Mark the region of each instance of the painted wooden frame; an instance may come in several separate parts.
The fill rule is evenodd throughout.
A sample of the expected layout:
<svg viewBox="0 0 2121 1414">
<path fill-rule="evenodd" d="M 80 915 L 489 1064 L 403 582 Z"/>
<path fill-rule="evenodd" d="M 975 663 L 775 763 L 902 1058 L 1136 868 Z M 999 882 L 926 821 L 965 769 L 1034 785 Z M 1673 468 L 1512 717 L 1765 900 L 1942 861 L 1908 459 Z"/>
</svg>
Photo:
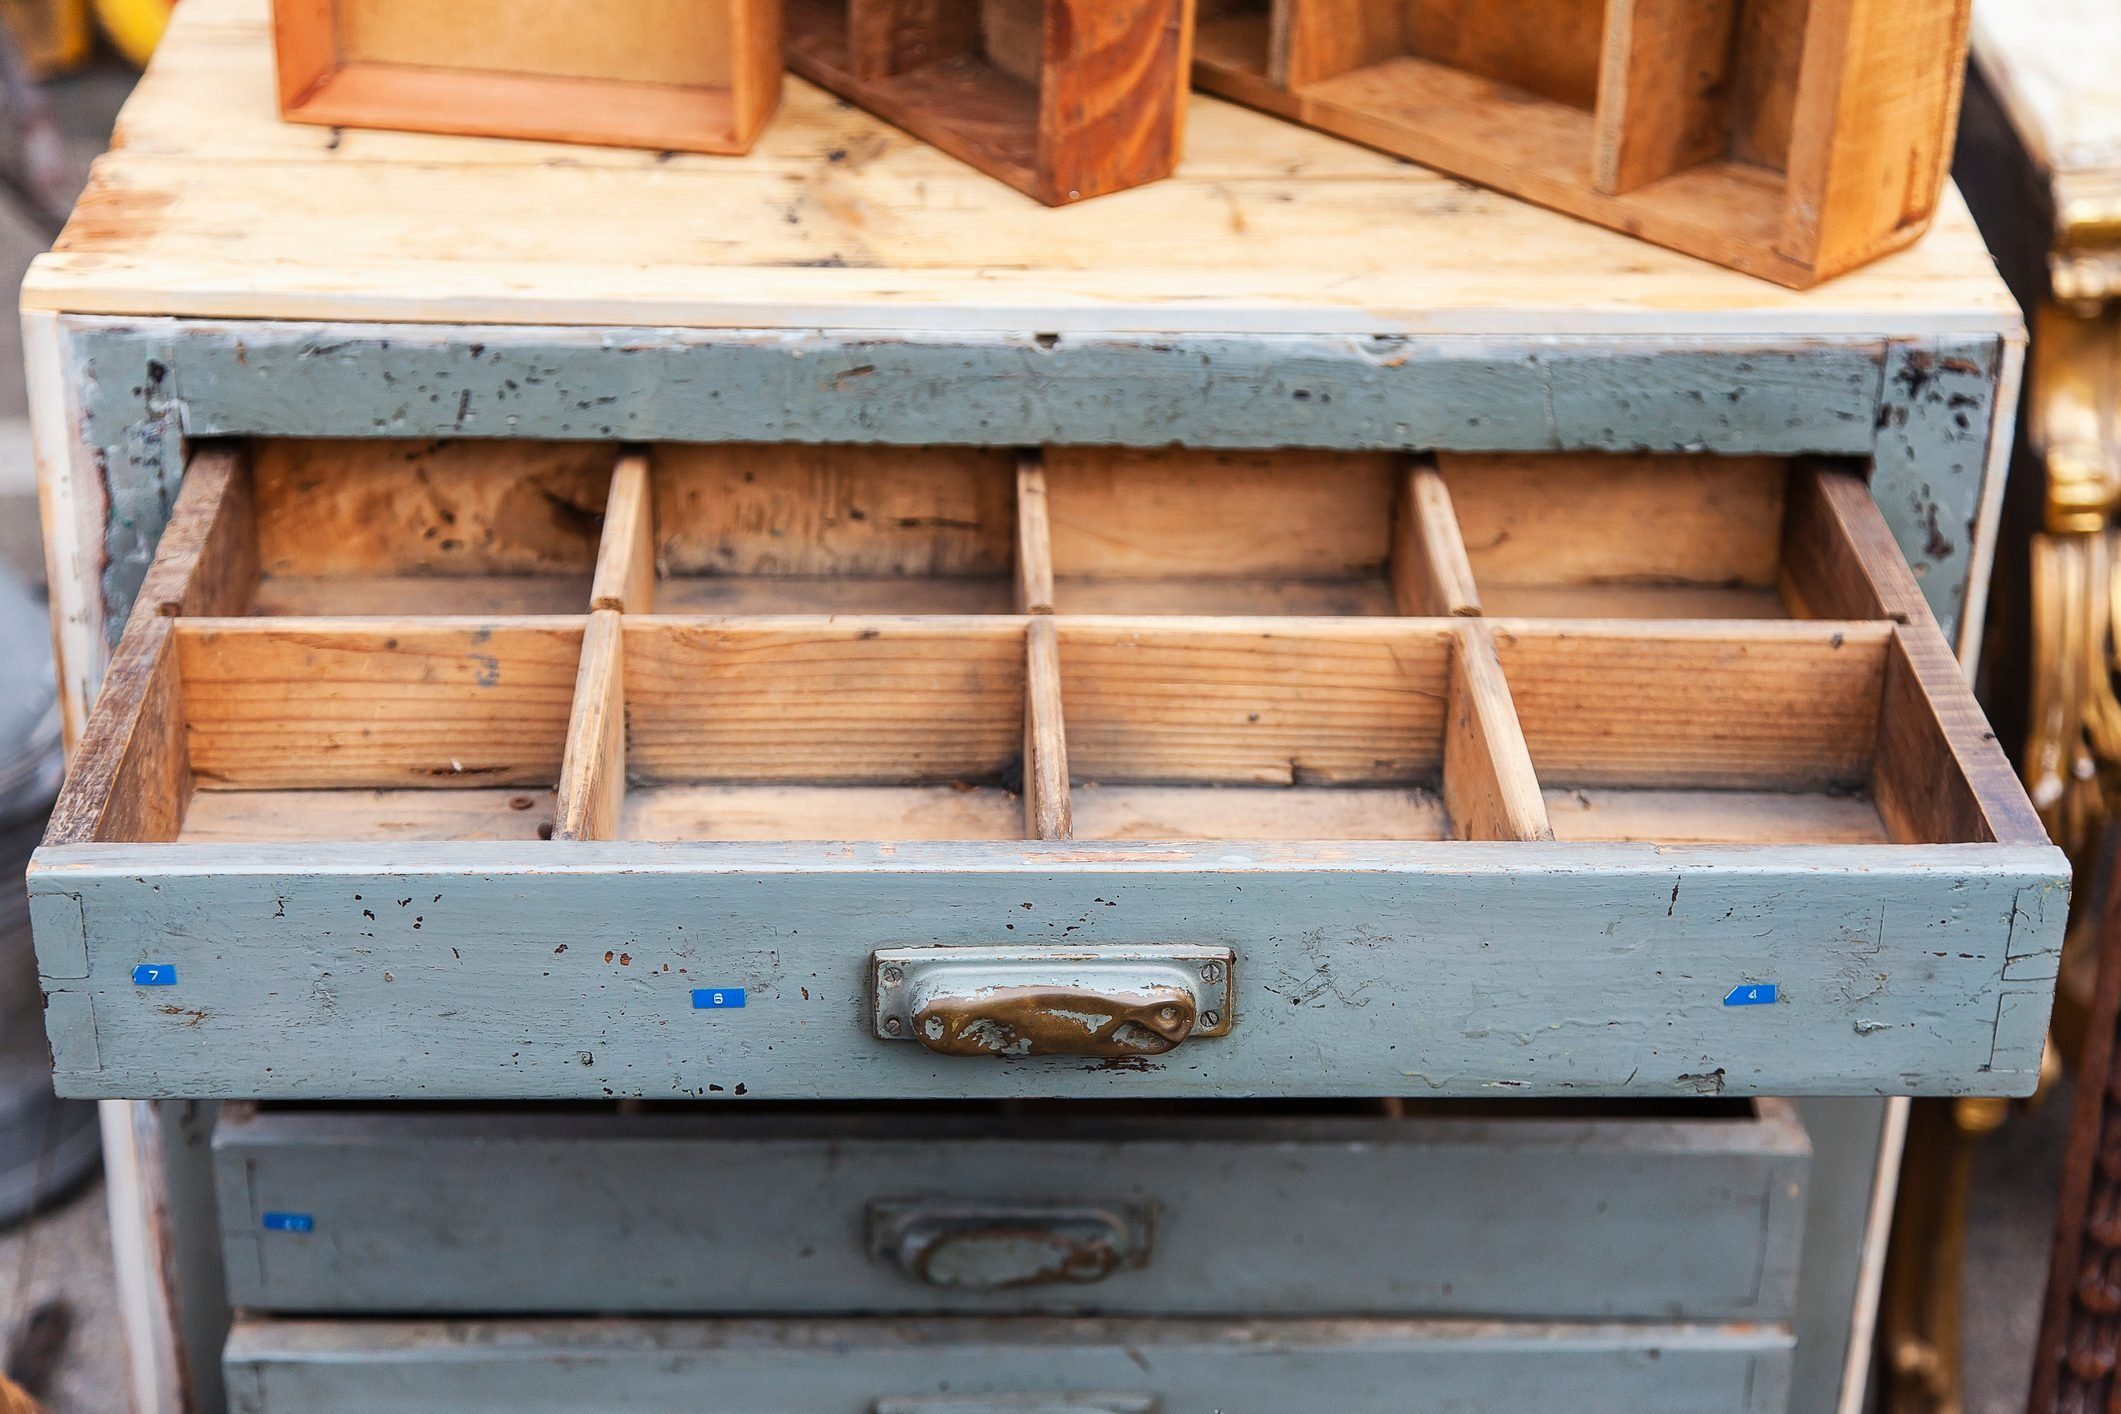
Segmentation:
<svg viewBox="0 0 2121 1414">
<path fill-rule="evenodd" d="M 1127 302 L 1086 312 L 1044 305 L 1031 318 L 1060 332 L 879 333 L 882 324 L 928 323 L 917 307 L 832 306 L 862 327 L 828 332 L 530 325 L 341 324 L 28 312 L 24 323 L 69 734 L 76 737 L 182 478 L 189 438 L 218 435 L 372 436 L 382 426 L 410 435 L 625 436 L 703 441 L 781 437 L 797 426 L 825 440 L 1125 443 L 1145 435 L 1197 445 L 1256 444 L 1279 428 L 1314 446 L 1838 453 L 1870 464 L 1872 493 L 1939 618 L 1966 654 L 1978 641 L 2023 354 L 2016 318 L 1929 300 L 1896 313 L 1856 314 L 1814 295 L 1796 312 L 1727 309 L 1683 318 L 1684 337 L 1642 337 L 1625 317 L 1544 309 L 1534 333 L 1459 316 L 1446 329 L 1380 338 L 1370 311 L 1306 310 L 1331 335 L 1238 334 L 1222 309 L 1162 310 Z M 225 1312 L 204 1160 L 213 1104 L 112 1102 L 105 1129 L 135 1161 L 114 1166 L 113 1219 L 137 1238 L 120 1249 L 140 1401 L 157 1411 L 216 1407 Z M 1805 1238 L 1795 1388 L 1804 1406 L 1859 1410 L 1906 1100 L 1814 1099 L 1800 1104 L 1817 1148 L 1815 1202 Z M 375 317 L 491 318 L 493 306 L 448 295 L 414 308 L 361 296 Z M 92 291 L 79 297 L 95 309 L 131 310 L 135 295 Z M 715 318 L 755 323 L 766 309 L 743 303 Z M 701 317 L 683 301 L 655 311 L 682 325 Z M 551 394 L 510 400 L 527 373 Z"/>
<path fill-rule="evenodd" d="M 1914 241 L 1927 227 L 1946 180 L 1967 52 L 1969 0 L 1558 0 L 1499 6 L 1424 0 L 1204 0 L 1196 46 L 1196 82 L 1204 89 L 1694 255 L 1799 288 L 1830 278 Z"/>
<path fill-rule="evenodd" d="M 780 0 L 619 0 L 536 0 L 532 3 L 456 0 L 441 6 L 398 0 L 274 0 L 280 114 L 294 122 L 720 153 L 748 151 L 776 105 L 780 87 Z"/>
<path fill-rule="evenodd" d="M 1298 1112 L 1228 1103 L 1122 1117 L 1095 1106 L 997 1106 L 717 1108 L 628 1114 L 507 1108 L 449 1112 L 229 1107 L 213 1141 L 227 1269 L 236 1306 L 276 1314 L 583 1312 L 880 1314 L 1337 1315 L 1780 1323 L 1792 1318 L 1811 1149 L 1790 1104 L 1770 1100 L 1680 1107 L 1607 1105 L 1591 1116 L 1504 1106 L 1308 1105 Z M 1131 1248 L 1108 1259 L 1090 1242 L 1068 1275 L 996 1286 L 901 1239 L 924 1211 L 927 1231 L 1025 1223 L 1059 1203 L 1140 1218 Z M 1288 1216 L 1236 1240 L 1242 1215 L 1272 1211 Z M 1547 1253 L 1544 1263 L 1494 1262 L 1497 1247 Z"/>
<path fill-rule="evenodd" d="M 631 1402 L 647 1408 L 726 1408 L 773 1414 L 868 1408 L 879 1414 L 932 1414 L 995 1409 L 1078 1409 L 1095 1414 L 1212 1414 L 1223 1410 L 1328 1407 L 1350 1414 L 1402 1414 L 1410 1388 L 1430 1392 L 1448 1407 L 1524 1409 L 1570 1405 L 1653 1414 L 1777 1414 L 1788 1407 L 1792 1350 L 1787 1334 L 1764 1326 L 1367 1321 L 1069 1320 L 644 1321 L 604 1318 L 574 1321 L 240 1321 L 230 1337 L 227 1366 L 232 1414 L 420 1414 L 442 1408 L 485 1414 L 537 1406 L 573 1408 Z"/>
<path fill-rule="evenodd" d="M 1062 205 L 1155 181 L 1172 173 L 1183 148 L 1194 0 L 790 0 L 787 21 L 790 68 L 1048 205 Z"/>
<path fill-rule="evenodd" d="M 149 574 L 31 880 L 60 1088 L 105 1096 L 1092 1095 L 2021 1092 L 2035 1080 L 2068 871 L 2039 829 L 1861 481 L 1833 470 L 1719 459 L 1407 458 L 1361 455 L 716 447 L 629 452 L 471 444 L 450 476 L 433 448 L 371 442 L 202 454 Z M 866 958 L 879 945 L 1149 943 L 1181 936 L 1237 948 L 1237 1026 L 1166 1063 L 970 1065 L 862 1033 Z M 1598 536 L 1572 559 L 1586 506 L 1640 525 L 1642 502 L 1683 534 Z M 428 488 L 415 524 L 378 523 L 365 509 L 400 474 Z M 1520 1038 L 1557 1016 L 1605 1017 L 1529 1050 Z M 743 1017 L 703 1016 L 702 987 L 748 996 Z M 1499 968 L 1524 1018 L 1486 1014 Z M 554 609 L 535 552 L 569 562 Z M 539 1025 L 498 1031 L 470 994 Z M 1480 618 L 1484 599 L 1557 618 Z M 268 1042 L 286 1026 L 304 1033 L 299 1055 Z"/>
</svg>

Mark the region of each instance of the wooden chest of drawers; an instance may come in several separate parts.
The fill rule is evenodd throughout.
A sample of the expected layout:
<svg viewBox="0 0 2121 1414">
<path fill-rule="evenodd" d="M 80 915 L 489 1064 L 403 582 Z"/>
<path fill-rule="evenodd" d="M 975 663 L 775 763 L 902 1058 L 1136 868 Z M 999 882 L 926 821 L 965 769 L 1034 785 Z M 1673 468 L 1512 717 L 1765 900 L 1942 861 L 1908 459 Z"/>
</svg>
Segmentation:
<svg viewBox="0 0 2121 1414">
<path fill-rule="evenodd" d="M 699 446 L 276 444 L 198 454 L 31 879 L 61 1089 L 89 1095 L 918 1097 L 1998 1092 L 2033 1083 L 2068 882 L 1860 478 L 1784 459 Z"/>
<path fill-rule="evenodd" d="M 56 846 L 39 876 L 67 1082 L 115 1101 L 107 1124 L 141 1407 L 1402 1407 L 1409 1387 L 1468 1407 L 1855 1408 L 1875 1276 L 1875 1176 L 1896 1142 L 1891 1103 L 1910 1088 L 2011 1090 L 2030 1082 L 2059 873 L 2051 854 L 2013 842 L 2012 801 L 1907 594 L 1956 646 L 1975 641 L 2023 330 L 1954 197 L 1913 249 L 1802 297 L 1457 184 L 1206 98 L 1188 114 L 1189 155 L 1171 180 L 1059 212 L 1026 201 L 795 81 L 782 119 L 735 161 L 287 126 L 276 120 L 263 0 L 186 0 L 63 246 L 24 291 L 41 478 L 69 723 L 84 770 L 160 783 L 147 795 L 91 790 L 88 831 L 124 839 Z M 1290 1280 L 1231 1283 L 1257 1310 L 1157 1314 L 1157 1284 L 1189 1251 L 1177 1223 L 1158 1262 L 1093 1286 L 1112 1313 L 953 1299 L 869 1258 L 868 1205 L 920 1231 L 898 1193 L 849 1191 L 830 1251 L 905 1305 L 757 1323 L 697 1287 L 652 1318 L 559 1323 L 434 1270 L 434 1325 L 326 1311 L 257 1317 L 232 1341 L 204 1098 L 1011 1098 L 1069 1089 L 1162 1109 L 1174 1096 L 1671 1096 L 1822 1086 L 1863 1093 L 1799 1103 L 1812 1157 L 1792 1301 L 1774 1305 L 1786 1239 L 1742 1241 L 1735 1209 L 1674 1204 L 1673 1246 L 1606 1312 L 1525 1302 L 1498 1327 L 1436 1286 L 1307 1312 Z M 1190 1033 L 1164 1056 L 936 1055 L 907 1025 L 966 971 L 911 954 L 1039 946 L 1076 985 L 1163 987 Z M 167 600 L 166 574 L 117 650 L 175 504 L 220 447 L 247 453 L 252 532 L 193 562 L 218 597 Z M 1202 1156 L 1177 1176 L 1113 1167 L 1174 1213 L 1271 1191 L 1281 1141 L 1169 1139 Z M 1432 1175 L 1436 1211 L 1468 1211 L 1484 1140 L 1315 1160 Z M 1813 492 L 1853 475 L 1842 565 L 1784 553 Z M 1556 652 L 1596 647 L 1609 737 L 1573 732 Z M 487 539 L 386 508 L 434 504 L 358 491 L 414 481 L 518 494 L 449 502 Z M 987 1184 L 929 1191 L 1002 1201 L 1082 1159 L 1012 1148 Z M 88 731 L 156 661 L 169 732 Z M 1781 1171 L 1753 1141 L 1715 1160 L 1660 1148 L 1658 1178 Z M 1025 454 L 1045 485 L 1052 612 L 1039 612 Z M 1484 1300 L 1538 1290 L 1539 1254 L 1501 1253 Z M 1765 1261 L 1757 1316 L 1702 1301 Z M 325 1206 L 309 1216 L 393 1242 L 384 1210 Z M 1447 523 L 1482 611 L 1443 595 Z M 775 1174 L 816 1174 L 830 1139 L 795 1136 Z M 1644 1131 L 1585 1115 L 1585 1162 Z M 628 521 L 618 468 L 643 447 L 648 494 Z M 350 661 L 348 633 L 396 632 L 399 648 Z M 1100 539 L 1120 498 L 1154 535 Z M 1537 1192 L 1516 1174 L 1485 1185 L 1523 1215 Z M 417 1145 L 367 1172 L 421 1173 Z M 1621 1240 L 1586 1216 L 1575 1251 Z"/>
</svg>

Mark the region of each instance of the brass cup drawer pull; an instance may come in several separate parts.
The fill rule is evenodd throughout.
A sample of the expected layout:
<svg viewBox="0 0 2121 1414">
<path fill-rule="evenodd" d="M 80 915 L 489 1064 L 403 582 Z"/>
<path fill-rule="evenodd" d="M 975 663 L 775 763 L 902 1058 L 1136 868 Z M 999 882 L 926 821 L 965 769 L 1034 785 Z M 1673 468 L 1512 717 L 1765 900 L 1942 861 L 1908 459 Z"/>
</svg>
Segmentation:
<svg viewBox="0 0 2121 1414">
<path fill-rule="evenodd" d="M 895 1267 L 911 1280 L 939 1288 L 982 1291 L 1051 1284 L 1088 1284 L 1102 1281 L 1116 1272 L 1143 1267 L 1150 1256 L 1153 1230 L 1149 1210 L 1142 1205 L 1036 1201 L 1001 1203 L 943 1199 L 877 1200 L 868 1209 L 868 1249 L 871 1259 Z"/>
<path fill-rule="evenodd" d="M 881 949 L 874 954 L 875 1033 L 880 1039 L 916 1041 L 934 1053 L 955 1056 L 1070 1056 L 1117 1058 L 1162 1055 L 1190 1038 L 1224 1036 L 1230 1026 L 1235 954 L 1229 948 L 1171 945 L 1158 947 L 1096 946 L 1066 949 L 937 947 Z"/>
</svg>

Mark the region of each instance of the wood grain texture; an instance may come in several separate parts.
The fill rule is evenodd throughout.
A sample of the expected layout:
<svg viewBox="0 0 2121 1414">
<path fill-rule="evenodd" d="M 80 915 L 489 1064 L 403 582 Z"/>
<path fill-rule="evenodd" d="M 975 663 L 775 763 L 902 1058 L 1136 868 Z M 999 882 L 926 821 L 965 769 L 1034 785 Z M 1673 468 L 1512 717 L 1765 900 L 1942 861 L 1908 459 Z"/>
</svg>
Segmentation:
<svg viewBox="0 0 2121 1414">
<path fill-rule="evenodd" d="M 1023 745 L 1026 687 L 1023 619 L 876 619 L 631 620 L 624 630 L 629 769 L 639 780 L 677 783 L 796 781 L 902 785 L 995 783 L 1018 766 Z"/>
<path fill-rule="evenodd" d="M 191 616 L 232 616 L 249 612 L 258 581 L 258 537 L 247 453 L 231 444 L 209 444 L 194 450 L 187 460 L 184 482 L 135 603 L 138 612 Z"/>
<path fill-rule="evenodd" d="M 177 839 L 193 786 L 184 728 L 186 707 L 170 618 L 143 611 L 113 656 L 86 730 L 71 753 L 67 777 L 46 828 L 45 843 L 56 845 L 102 841 L 156 842 Z"/>
<path fill-rule="evenodd" d="M 439 619 L 310 621 L 178 620 L 174 636 L 184 693 L 184 723 L 192 770 L 202 788 L 297 789 L 332 787 L 478 787 L 552 784 L 558 777 L 583 636 L 582 619 L 475 621 Z"/>
<path fill-rule="evenodd" d="M 1597 98 L 1593 179 L 1600 193 L 1616 196 L 1720 156 L 1730 148 L 1728 97 L 1733 38 L 1743 0 L 1607 0 L 1603 58 Z"/>
<path fill-rule="evenodd" d="M 176 841 L 183 844 L 336 843 L 367 841 L 537 841 L 554 836 L 556 802 L 553 792 L 538 788 L 474 788 L 445 790 L 415 788 L 287 790 L 203 789 L 193 793 Z"/>
<path fill-rule="evenodd" d="M 1428 624 L 1374 626 L 1359 620 L 1146 620 L 1067 618 L 1058 620 L 1064 706 L 1071 771 L 1079 782 L 1347 785 L 1432 782 L 1440 769 L 1451 639 L 1448 629 Z"/>
<path fill-rule="evenodd" d="M 628 840 L 657 842 L 780 841 L 1000 841 L 1023 836 L 1026 805 L 1019 794 L 997 786 L 933 785 L 809 785 L 797 783 L 740 784 L 654 784 L 630 786 L 625 797 L 618 837 Z"/>
<path fill-rule="evenodd" d="M 593 579 L 590 604 L 591 609 L 641 613 L 652 612 L 655 606 L 656 550 L 656 526 L 649 456 L 645 450 L 632 450 L 618 458 L 606 503 L 602 532 Z"/>
<path fill-rule="evenodd" d="M 1070 770 L 1063 712 L 1063 679 L 1057 634 L 1051 617 L 1033 617 L 1026 630 L 1027 667 L 1023 759 L 1023 787 L 1026 833 L 1029 838 L 1047 840 L 1071 838 Z"/>
<path fill-rule="evenodd" d="M 2012 843 L 2036 842 L 2048 838 L 2010 762 L 1998 744 L 1956 660 L 1932 623 L 1925 621 L 1896 627 L 1887 661 L 1872 791 L 1896 839 L 1912 842 L 1997 840 Z"/>
<path fill-rule="evenodd" d="M 461 441 L 427 442 L 265 439 L 251 445 L 261 574 L 308 577 L 590 574 L 594 569 L 602 516 L 611 481 L 612 449 L 598 443 Z"/>
<path fill-rule="evenodd" d="M 1061 205 L 1138 186 L 1171 175 L 1183 143 L 1194 0 L 996 0 L 941 3 L 935 0 L 793 0 L 787 11 L 787 58 L 796 72 L 1047 205 Z"/>
<path fill-rule="evenodd" d="M 980 15 L 977 7 L 962 0 L 845 0 L 846 42 L 855 72 L 864 80 L 878 80 L 976 53 L 980 43 Z"/>
<path fill-rule="evenodd" d="M 1793 121 L 1804 59 L 1808 12 L 1813 0 L 1747 0 L 1740 8 L 1731 67 L 1731 112 L 1732 156 L 1775 172 L 1786 172 L 1789 163 Z"/>
<path fill-rule="evenodd" d="M 1009 576 L 1015 565 L 1014 459 L 1008 450 L 988 448 L 737 444 L 658 447 L 654 479 L 658 571 L 665 578 L 725 575 L 823 575 L 839 577 Z"/>
<path fill-rule="evenodd" d="M 1075 839 L 1084 840 L 1170 841 L 1330 841 L 1441 840 L 1453 837 L 1441 793 L 1425 787 L 1337 787 L 1330 789 L 1293 789 L 1278 785 L 1144 785 L 1079 783 L 1070 792 Z"/>
<path fill-rule="evenodd" d="M 1449 490 L 1433 465 L 1417 464 L 1404 469 L 1396 502 L 1391 573 L 1397 612 L 1412 616 L 1478 616 L 1482 611 L 1481 599 Z"/>
<path fill-rule="evenodd" d="M 1057 446 L 1046 450 L 1055 574 L 1064 577 L 1336 580 L 1380 574 L 1392 553 L 1391 509 L 1395 493 L 1395 458 L 1384 454 L 1341 454 L 1309 451 L 1245 452 Z"/>
<path fill-rule="evenodd" d="M 1054 611 L 1054 579 L 1053 542 L 1048 487 L 1042 458 L 1037 453 L 1027 452 L 1019 455 L 1016 484 L 1017 536 L 1016 559 L 1017 613 L 1048 614 Z"/>
<path fill-rule="evenodd" d="M 910 329 L 1182 333 L 1707 333 L 1756 336 L 1773 329 L 1881 336 L 1913 325 L 1965 334 L 2006 330 L 2019 320 L 1959 202 L 1950 201 L 1942 231 L 1908 255 L 1806 298 L 1488 193 L 1468 193 L 1452 179 L 1209 99 L 1194 100 L 1184 169 L 1117 209 L 1091 202 L 1058 232 L 1039 211 L 983 175 L 800 82 L 744 162 L 659 161 L 650 153 L 351 130 L 341 134 L 278 122 L 265 0 L 185 0 L 60 250 L 39 263 L 25 295 L 30 309 L 216 317 L 675 328 Z M 1403 229 L 1425 258 L 1405 261 L 1369 234 Z M 735 410 L 707 395 L 655 406 L 732 416 Z M 594 406 L 575 409 L 578 437 L 612 421 Z M 406 418 L 457 410 L 453 400 L 399 407 Z M 436 242 L 437 227 L 478 229 L 480 241 Z M 1142 230 L 1184 230 L 1186 241 L 1144 245 Z M 514 412 L 546 401 L 508 399 Z"/>
<path fill-rule="evenodd" d="M 1308 4 L 1268 4 L 1270 31 L 1266 71 L 1277 85 L 1293 88 L 1376 63 L 1406 52 L 1409 8 L 1402 0 L 1322 0 Z"/>
<path fill-rule="evenodd" d="M 2067 865 L 2052 845 L 1751 847 L 1439 843 L 1077 842 L 711 844 L 549 843 L 192 846 L 80 845 L 45 850 L 31 870 L 31 895 L 79 899 L 89 975 L 46 985 L 94 1007 L 98 1058 L 62 1052 L 58 1080 L 64 1093 L 338 1097 L 727 1097 L 739 1082 L 756 1098 L 1000 1098 L 1025 1094 L 1091 1097 L 1638 1095 L 2028 1092 L 2035 1083 L 2050 983 L 2013 979 L 2051 970 L 2062 937 Z M 875 1039 L 859 1026 L 865 954 L 887 938 L 941 945 L 1165 941 L 1206 936 L 1239 952 L 1232 1034 L 1138 1070 L 1056 1059 L 1027 1068 L 975 1065 Z M 183 1017 L 130 979 L 147 931 L 184 979 Z M 695 985 L 746 986 L 757 1025 L 702 1024 L 688 995 Z M 1776 981 L 1786 1003 L 1736 1016 L 1723 998 L 1744 981 Z M 422 901 L 369 923 L 354 896 Z M 465 1006 L 467 977 L 493 1005 Z"/>
<path fill-rule="evenodd" d="M 1557 839 L 1565 841 L 1649 842 L 1669 845 L 1888 844 L 1894 839 L 1870 796 L 1819 792 L 1576 787 L 1546 791 L 1546 808 Z"/>
<path fill-rule="evenodd" d="M 1475 579 L 1483 590 L 1499 586 L 1691 585 L 1772 587 L 1777 583 L 1786 482 L 1785 464 L 1772 458 L 1463 455 L 1445 453 L 1437 458 Z"/>
<path fill-rule="evenodd" d="M 1420 0 L 1406 11 L 1407 43 L 1397 53 L 1372 50 L 1366 63 L 1296 80 L 1286 65 L 1261 68 L 1219 28 L 1198 65 L 1201 86 L 1276 114 L 1718 263 L 1797 288 L 1805 288 L 1912 243 L 1937 209 L 1964 68 L 1968 0 L 1924 0 L 1912 9 L 1875 0 L 1836 0 L 1822 8 L 1762 0 L 1740 18 L 1736 1 L 1562 0 L 1495 7 L 1470 0 Z M 1341 15 L 1348 0 L 1278 0 L 1280 6 Z M 1299 18 L 1277 22 L 1290 33 L 1324 21 Z"/>
<path fill-rule="evenodd" d="M 1507 5 L 1486 4 L 1479 0 L 1413 0 L 1405 15 L 1410 53 L 1578 108 L 1590 109 L 1595 100 L 1607 0 L 1527 0 Z"/>
<path fill-rule="evenodd" d="M 1040 186 L 1031 193 L 1051 206 L 1117 192 L 1171 176 L 1184 149 L 1195 0 L 1046 0 L 1046 41 L 1038 91 L 1038 155 Z"/>
<path fill-rule="evenodd" d="M 392 0 L 335 0 L 333 8 L 339 54 L 347 61 L 610 80 L 676 86 L 728 87 L 733 71 L 731 16 L 742 0 L 551 0 L 531 10 L 504 0 L 459 0 L 442 7 Z"/>
<path fill-rule="evenodd" d="M 1782 548 L 1782 595 L 1795 615 L 1831 619 L 1888 619 L 1902 623 L 1935 625 L 1927 603 L 1864 481 L 1849 472 L 1816 466 L 1793 470 Z"/>
<path fill-rule="evenodd" d="M 1545 626 L 1506 620 L 1495 627 L 1496 644 L 1534 765 L 1546 786 L 1652 786 L 1668 788 L 1831 789 L 1868 781 L 1880 730 L 1880 696 L 1886 677 L 1890 625 L 1734 624 L 1714 627 L 1680 624 Z"/>
<path fill-rule="evenodd" d="M 770 0 L 593 0 L 556 0 L 528 12 L 503 0 L 478 0 L 438 7 L 387 0 L 276 0 L 275 17 L 281 68 L 281 115 L 296 122 L 731 153 L 748 149 L 777 93 L 778 6 Z"/>
<path fill-rule="evenodd" d="M 1882 0 L 1815 0 L 1808 16 L 1803 62 L 1791 124 L 1790 193 L 1779 248 L 1831 274 L 1903 245 L 1927 226 L 1946 178 L 1964 82 L 1972 0 L 1929 0 L 1913 5 Z"/>
<path fill-rule="evenodd" d="M 1462 627 L 1454 640 L 1442 761 L 1442 791 L 1455 838 L 1473 840 L 1552 840 L 1555 836 L 1490 632 L 1483 623 Z"/>
<path fill-rule="evenodd" d="M 616 610 L 599 608 L 590 614 L 583 639 L 564 751 L 559 773 L 554 838 L 569 840 L 618 838 L 618 826 L 627 786 L 622 617 Z"/>
</svg>

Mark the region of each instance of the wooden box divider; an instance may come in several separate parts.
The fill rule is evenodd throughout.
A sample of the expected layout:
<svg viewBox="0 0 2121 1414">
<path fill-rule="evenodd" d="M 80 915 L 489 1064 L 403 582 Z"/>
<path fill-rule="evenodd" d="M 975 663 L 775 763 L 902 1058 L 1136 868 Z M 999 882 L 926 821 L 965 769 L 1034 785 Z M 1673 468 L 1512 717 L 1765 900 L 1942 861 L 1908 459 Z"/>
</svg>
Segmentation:
<svg viewBox="0 0 2121 1414">
<path fill-rule="evenodd" d="M 1060 205 L 1134 187 L 1171 174 L 1182 148 L 1190 70 L 1193 0 L 788 0 L 787 61 L 794 71 L 1047 205 Z"/>
<path fill-rule="evenodd" d="M 2034 841 L 2041 836 L 1866 488 L 1832 466 L 1671 458 L 1415 458 L 1008 450 L 668 448 L 535 449 L 505 473 L 475 455 L 368 446 L 360 475 L 331 473 L 326 449 L 265 445 L 199 451 L 53 822 L 52 842 L 541 838 L 564 840 L 1639 840 L 1667 843 Z M 255 610 L 320 602 L 322 583 L 365 607 L 428 585 L 490 597 L 491 613 L 335 617 Z M 384 529 L 415 540 L 389 555 L 345 529 L 410 477 L 426 500 Z M 318 512 L 291 534 L 277 468 L 300 467 Z M 1483 604 L 1560 604 L 1575 595 L 1595 613 L 1482 616 Z M 991 613 L 897 611 L 894 592 L 924 606 L 954 602 L 972 582 Z M 528 613 L 554 592 L 537 571 L 558 565 L 573 612 Z M 1286 612 L 1323 596 L 1355 604 L 1353 613 Z"/>
<path fill-rule="evenodd" d="M 781 0 L 492 0 L 274 0 L 275 38 L 281 115 L 296 122 L 730 154 L 749 150 L 778 102 L 781 78 Z"/>
<path fill-rule="evenodd" d="M 1462 0 L 1202 0 L 1194 73 L 1201 88 L 1619 230 L 1794 287 L 1807 287 L 1912 242 L 1929 225 L 1947 174 L 1966 58 L 1970 0 L 1528 0 L 1487 6 Z"/>
</svg>

